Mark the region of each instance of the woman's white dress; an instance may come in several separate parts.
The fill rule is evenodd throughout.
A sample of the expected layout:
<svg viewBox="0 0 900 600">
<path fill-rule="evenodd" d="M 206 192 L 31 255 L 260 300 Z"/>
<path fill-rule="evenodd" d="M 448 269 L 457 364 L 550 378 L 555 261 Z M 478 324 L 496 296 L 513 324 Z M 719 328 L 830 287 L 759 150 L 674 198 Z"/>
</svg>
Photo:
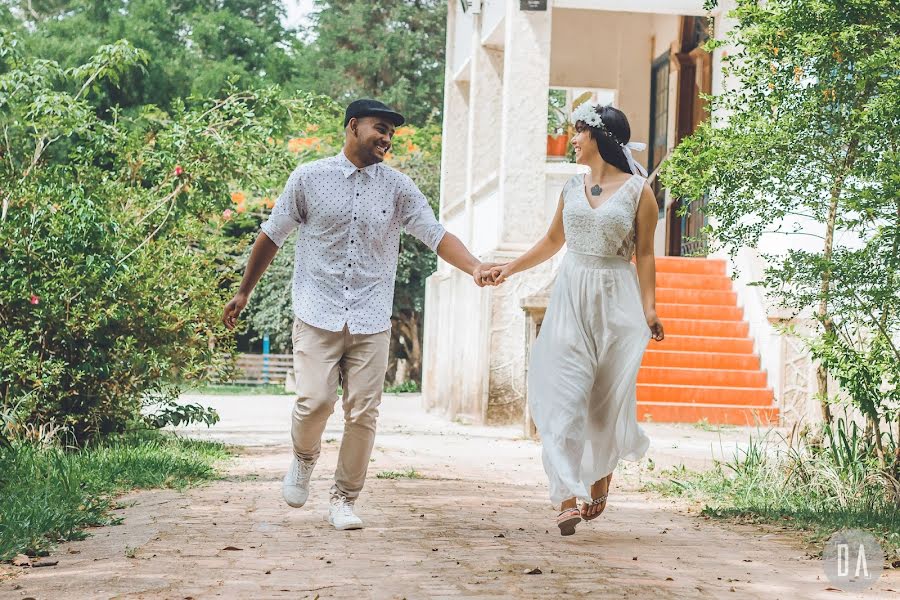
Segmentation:
<svg viewBox="0 0 900 600">
<path fill-rule="evenodd" d="M 572 496 L 590 502 L 590 485 L 613 471 L 620 459 L 635 461 L 643 456 L 650 443 L 636 419 L 636 380 L 642 357 L 651 335 L 644 316 L 635 266 L 630 262 L 635 250 L 635 217 L 644 179 L 635 175 L 597 208 L 590 207 L 581 174 L 569 180 L 563 190 L 563 218 L 567 247 L 531 357 L 528 380 L 528 402 L 543 445 L 543 464 L 549 479 L 551 501 L 556 504 Z"/>
</svg>

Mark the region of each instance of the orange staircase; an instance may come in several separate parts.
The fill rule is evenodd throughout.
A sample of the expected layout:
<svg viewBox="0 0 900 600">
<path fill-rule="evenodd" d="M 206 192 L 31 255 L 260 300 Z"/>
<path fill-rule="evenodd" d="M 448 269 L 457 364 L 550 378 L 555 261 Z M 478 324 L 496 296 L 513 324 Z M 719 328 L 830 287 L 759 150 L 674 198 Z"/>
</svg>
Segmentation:
<svg viewBox="0 0 900 600">
<path fill-rule="evenodd" d="M 650 342 L 638 374 L 637 411 L 639 420 L 661 422 L 695 422 L 704 420 L 711 424 L 751 425 L 778 423 L 778 409 L 773 406 L 773 395 L 749 334 L 749 324 L 745 321 L 730 279 L 726 274 L 726 261 L 700 258 L 660 257 L 657 261 L 657 312 L 665 328 L 666 338 L 663 342 Z"/>
</svg>

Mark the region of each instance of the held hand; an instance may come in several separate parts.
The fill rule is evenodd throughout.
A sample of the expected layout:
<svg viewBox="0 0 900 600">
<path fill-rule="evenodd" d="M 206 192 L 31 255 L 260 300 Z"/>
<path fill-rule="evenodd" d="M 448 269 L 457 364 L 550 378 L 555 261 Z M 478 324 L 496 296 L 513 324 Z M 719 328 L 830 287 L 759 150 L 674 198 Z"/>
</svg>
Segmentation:
<svg viewBox="0 0 900 600">
<path fill-rule="evenodd" d="M 514 272 L 509 262 L 505 264 L 497 265 L 491 271 L 491 276 L 495 285 L 499 285 L 506 281 Z"/>
<path fill-rule="evenodd" d="M 652 335 L 652 339 L 658 342 L 663 340 L 665 336 L 663 326 L 655 311 L 646 313 L 646 320 Z"/>
<path fill-rule="evenodd" d="M 238 292 L 231 301 L 226 304 L 223 315 L 223 322 L 229 330 L 233 330 L 236 325 L 238 317 L 241 312 L 246 306 L 249 298 L 244 294 Z"/>
<path fill-rule="evenodd" d="M 497 266 L 497 263 L 480 263 L 473 271 L 473 279 L 478 287 L 492 286 L 497 285 L 492 276 L 492 269 Z"/>
</svg>

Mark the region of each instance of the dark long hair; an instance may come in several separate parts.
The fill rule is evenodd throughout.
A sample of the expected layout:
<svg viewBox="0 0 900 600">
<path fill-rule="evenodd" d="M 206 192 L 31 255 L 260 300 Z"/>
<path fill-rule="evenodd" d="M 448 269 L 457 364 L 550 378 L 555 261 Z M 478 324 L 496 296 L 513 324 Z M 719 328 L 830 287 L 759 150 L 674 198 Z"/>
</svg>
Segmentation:
<svg viewBox="0 0 900 600">
<path fill-rule="evenodd" d="M 586 128 L 590 130 L 590 136 L 597 144 L 599 152 L 604 161 L 626 173 L 634 174 L 631 169 L 625 156 L 621 145 L 630 142 L 631 133 L 630 126 L 626 116 L 622 111 L 611 106 L 601 106 L 596 108 L 596 112 L 600 115 L 605 128 L 591 126 L 581 120 L 576 123 L 576 129 L 580 131 Z"/>
</svg>

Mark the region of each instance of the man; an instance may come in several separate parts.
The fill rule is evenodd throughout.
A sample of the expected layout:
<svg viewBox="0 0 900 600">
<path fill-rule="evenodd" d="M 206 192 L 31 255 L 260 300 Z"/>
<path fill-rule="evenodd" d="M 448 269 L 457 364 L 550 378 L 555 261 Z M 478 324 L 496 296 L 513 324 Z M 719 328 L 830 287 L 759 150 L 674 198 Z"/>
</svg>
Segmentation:
<svg viewBox="0 0 900 600">
<path fill-rule="evenodd" d="M 344 432 L 332 489 L 328 520 L 338 530 L 362 528 L 362 520 L 352 512 L 354 503 L 362 489 L 370 459 L 388 359 L 392 305 L 401 228 L 418 238 L 448 263 L 473 276 L 477 285 L 491 284 L 490 265 L 480 263 L 453 234 L 447 233 L 436 219 L 426 199 L 409 177 L 381 163 L 390 149 L 395 128 L 404 123 L 404 117 L 378 101 L 365 99 L 352 102 L 344 113 L 345 143 L 339 155 L 299 166 L 291 175 L 255 243 L 238 292 L 224 309 L 223 322 L 232 329 L 251 292 L 289 234 L 298 227 L 292 293 L 294 314 L 293 341 L 297 396 L 292 419 L 293 460 L 282 486 L 284 500 L 292 507 L 302 507 L 307 500 L 312 472 L 320 453 L 322 433 L 337 400 L 337 386 L 343 387 Z"/>
</svg>

